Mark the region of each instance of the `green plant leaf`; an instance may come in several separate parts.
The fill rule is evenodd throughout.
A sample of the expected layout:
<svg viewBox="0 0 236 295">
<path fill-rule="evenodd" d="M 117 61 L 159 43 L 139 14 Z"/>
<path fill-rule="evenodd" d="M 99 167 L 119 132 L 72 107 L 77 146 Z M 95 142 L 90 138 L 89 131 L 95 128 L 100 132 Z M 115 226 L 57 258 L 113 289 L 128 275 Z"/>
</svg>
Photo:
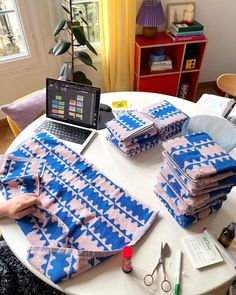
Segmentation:
<svg viewBox="0 0 236 295">
<path fill-rule="evenodd" d="M 69 14 L 70 14 L 70 12 L 67 7 L 63 4 L 61 4 L 62 8 Z"/>
<path fill-rule="evenodd" d="M 86 40 L 85 44 L 90 51 L 93 52 L 96 56 L 97 54 L 97 53 L 93 46 Z"/>
<path fill-rule="evenodd" d="M 84 73 L 80 71 L 76 71 L 75 73 L 74 71 L 73 77 L 73 81 L 76 82 L 89 85 L 92 85 L 92 82 L 88 79 Z"/>
<path fill-rule="evenodd" d="M 72 70 L 72 63 L 70 62 L 67 62 L 63 63 L 63 64 L 60 70 L 60 76 L 62 76 L 66 79 L 64 80 L 68 80 L 71 74 Z"/>
<path fill-rule="evenodd" d="M 72 22 L 68 20 L 67 20 L 66 24 L 67 24 L 68 29 L 71 30 L 72 26 L 75 27 L 79 27 L 80 26 L 80 22 L 79 21 L 73 22 Z"/>
<path fill-rule="evenodd" d="M 93 65 L 93 63 L 91 58 L 86 52 L 80 51 L 79 50 L 75 52 L 75 56 L 79 59 L 84 63 L 89 66 L 90 66 L 96 70 L 98 69 Z"/>
<path fill-rule="evenodd" d="M 88 26 L 88 22 L 87 21 L 83 16 L 82 12 L 80 10 L 79 12 L 79 16 L 82 21 Z"/>
<path fill-rule="evenodd" d="M 60 55 L 66 52 L 67 52 L 71 45 L 71 43 L 62 39 L 60 39 L 55 45 L 53 48 L 52 52 L 55 56 Z"/>
<path fill-rule="evenodd" d="M 80 45 L 85 45 L 87 41 L 86 37 L 85 36 L 84 30 L 82 26 L 73 26 L 72 24 L 72 31 L 77 41 Z"/>
<path fill-rule="evenodd" d="M 60 31 L 64 28 L 66 21 L 66 19 L 62 19 L 57 25 L 53 32 L 53 35 L 56 36 L 58 35 Z"/>
</svg>

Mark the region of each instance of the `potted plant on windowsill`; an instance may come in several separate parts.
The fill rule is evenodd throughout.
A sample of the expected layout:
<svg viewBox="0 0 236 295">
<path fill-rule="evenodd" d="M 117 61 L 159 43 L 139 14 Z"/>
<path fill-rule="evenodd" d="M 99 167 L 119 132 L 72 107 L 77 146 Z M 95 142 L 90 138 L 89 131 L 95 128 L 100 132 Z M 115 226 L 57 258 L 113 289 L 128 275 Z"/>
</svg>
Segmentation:
<svg viewBox="0 0 236 295">
<path fill-rule="evenodd" d="M 92 83 L 86 76 L 83 72 L 75 69 L 75 64 L 76 60 L 79 60 L 85 64 L 91 67 L 95 70 L 97 70 L 93 63 L 92 59 L 88 53 L 80 49 L 81 46 L 86 46 L 93 54 L 97 55 L 97 53 L 86 37 L 84 30 L 84 25 L 88 26 L 88 23 L 83 16 L 81 11 L 80 11 L 73 5 L 75 1 L 69 0 L 65 0 L 61 5 L 66 15 L 57 25 L 53 32 L 55 43 L 54 47 L 50 49 L 48 53 L 55 56 L 58 56 L 65 53 L 70 56 L 70 60 L 63 63 L 60 70 L 60 75 L 64 77 L 66 80 L 70 80 L 81 83 L 86 84 L 92 85 Z M 61 39 L 61 35 L 65 32 L 66 37 Z"/>
</svg>

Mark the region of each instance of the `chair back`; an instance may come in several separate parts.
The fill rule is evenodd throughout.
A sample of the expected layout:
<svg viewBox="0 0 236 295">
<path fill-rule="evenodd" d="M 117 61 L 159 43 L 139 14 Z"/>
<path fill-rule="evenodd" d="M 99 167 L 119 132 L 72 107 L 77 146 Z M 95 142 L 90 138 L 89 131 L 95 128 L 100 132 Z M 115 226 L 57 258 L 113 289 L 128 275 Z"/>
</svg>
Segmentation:
<svg viewBox="0 0 236 295">
<path fill-rule="evenodd" d="M 226 97 L 232 96 L 236 97 L 236 74 L 229 73 L 225 73 L 218 77 L 217 81 L 217 85 L 220 89 L 222 91 L 226 93 Z"/>
</svg>

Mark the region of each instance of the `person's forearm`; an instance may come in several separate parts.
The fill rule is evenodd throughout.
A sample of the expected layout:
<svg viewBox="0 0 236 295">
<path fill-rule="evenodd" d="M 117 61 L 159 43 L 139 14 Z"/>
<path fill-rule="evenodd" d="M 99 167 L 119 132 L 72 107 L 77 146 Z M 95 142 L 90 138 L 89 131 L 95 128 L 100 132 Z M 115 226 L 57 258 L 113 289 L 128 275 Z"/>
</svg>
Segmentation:
<svg viewBox="0 0 236 295">
<path fill-rule="evenodd" d="M 2 202 L 0 204 L 0 218 L 2 218 L 7 216 L 7 210 L 6 201 Z"/>
</svg>

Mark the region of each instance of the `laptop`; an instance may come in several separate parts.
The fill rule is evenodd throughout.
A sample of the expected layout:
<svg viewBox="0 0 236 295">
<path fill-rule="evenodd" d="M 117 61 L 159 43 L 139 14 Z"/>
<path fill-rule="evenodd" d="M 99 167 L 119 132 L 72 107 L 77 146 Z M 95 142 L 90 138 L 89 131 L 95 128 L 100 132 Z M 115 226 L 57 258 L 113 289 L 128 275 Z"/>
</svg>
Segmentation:
<svg viewBox="0 0 236 295">
<path fill-rule="evenodd" d="M 100 98 L 100 88 L 98 88 L 87 85 L 72 82 L 46 78 L 46 115 L 47 119 L 34 131 L 38 132 L 46 130 L 65 142 L 73 142 L 78 144 L 77 151 L 81 152 L 85 148 L 95 135 L 98 127 Z"/>
</svg>

